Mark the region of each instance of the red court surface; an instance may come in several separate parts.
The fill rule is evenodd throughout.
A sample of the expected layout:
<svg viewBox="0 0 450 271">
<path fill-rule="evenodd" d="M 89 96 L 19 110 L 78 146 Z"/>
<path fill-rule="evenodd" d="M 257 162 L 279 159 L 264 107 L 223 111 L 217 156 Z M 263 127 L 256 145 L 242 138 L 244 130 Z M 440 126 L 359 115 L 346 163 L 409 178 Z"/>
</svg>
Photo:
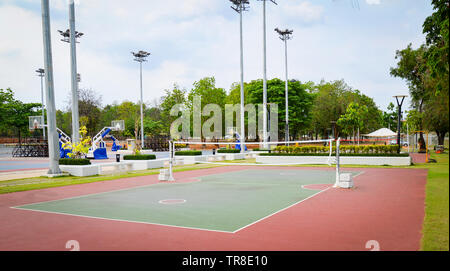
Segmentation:
<svg viewBox="0 0 450 271">
<path fill-rule="evenodd" d="M 159 251 L 221 251 L 225 250 L 248 251 L 315 251 L 319 250 L 334 251 L 350 251 L 367 250 L 366 243 L 370 240 L 377 240 L 381 250 L 418 250 L 420 246 L 421 233 L 424 216 L 425 187 L 427 171 L 419 169 L 348 168 L 341 171 L 358 171 L 363 173 L 354 178 L 355 188 L 350 190 L 330 188 L 326 185 L 309 187 L 307 189 L 326 189 L 316 195 L 251 225 L 235 233 L 228 233 L 128 222 L 47 213 L 10 208 L 15 206 L 109 191 L 157 183 L 157 175 L 138 177 L 93 183 L 7 194 L 0 195 L 0 250 L 6 251 L 27 250 L 67 250 L 66 243 L 70 240 L 77 240 L 82 251 L 110 250 Z M 254 167 L 230 166 L 175 173 L 175 178 L 190 181 L 200 176 L 228 171 L 245 169 Z M 292 170 L 303 170 L 319 168 L 288 168 Z"/>
</svg>

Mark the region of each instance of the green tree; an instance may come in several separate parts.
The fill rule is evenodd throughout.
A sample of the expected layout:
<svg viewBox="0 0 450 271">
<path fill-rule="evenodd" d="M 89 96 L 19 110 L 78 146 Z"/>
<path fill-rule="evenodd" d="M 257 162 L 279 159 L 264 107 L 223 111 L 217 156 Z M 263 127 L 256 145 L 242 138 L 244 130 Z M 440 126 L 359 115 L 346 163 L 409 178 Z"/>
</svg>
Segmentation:
<svg viewBox="0 0 450 271">
<path fill-rule="evenodd" d="M 117 112 L 117 118 L 122 120 L 123 119 L 125 123 L 125 127 L 123 135 L 129 137 L 133 137 L 138 140 L 140 132 L 140 105 L 129 101 L 125 101 L 118 105 Z"/>
<path fill-rule="evenodd" d="M 426 62 L 426 53 L 427 49 L 425 45 L 423 45 L 417 49 L 413 49 L 411 44 L 409 44 L 406 49 L 401 50 L 397 50 L 395 58 L 399 60 L 395 68 L 390 67 L 390 75 L 404 79 L 407 83 L 412 100 L 412 107 L 420 113 L 423 113 L 424 104 L 429 98 L 432 92 L 427 86 L 427 79 L 429 78 L 429 74 Z M 425 142 L 422 132 L 420 132 L 419 138 L 419 142 Z M 424 128 L 422 123 L 418 123 L 421 125 L 418 130 L 423 131 Z M 423 152 L 425 145 L 420 144 L 421 150 Z"/>
<path fill-rule="evenodd" d="M 171 116 L 170 113 L 171 109 L 177 104 L 186 104 L 186 91 L 181 89 L 178 85 L 174 84 L 173 89 L 171 90 L 165 90 L 165 95 L 161 97 L 160 108 L 160 112 L 162 123 L 162 132 L 168 135 L 170 134 L 170 127 L 172 122 L 178 118 L 177 116 Z"/>
<path fill-rule="evenodd" d="M 289 118 L 290 136 L 293 138 L 298 138 L 304 130 L 309 127 L 311 120 L 311 111 L 313 100 L 313 95 L 306 91 L 310 84 L 303 84 L 299 81 L 295 80 L 288 81 L 288 94 Z M 285 129 L 286 114 L 285 91 L 285 81 L 275 78 L 267 81 L 267 102 L 278 104 L 278 117 L 279 131 L 284 131 Z M 263 103 L 263 83 L 262 78 L 258 80 L 255 80 L 245 85 L 248 97 L 248 102 L 255 105 Z"/>
<path fill-rule="evenodd" d="M 341 116 L 344 115 L 350 103 L 357 103 L 362 106 L 367 106 L 368 114 L 364 116 L 363 120 L 365 124 L 359 132 L 364 133 L 370 132 L 379 128 L 382 126 L 382 112 L 378 108 L 372 98 L 362 94 L 359 90 L 355 90 L 346 84 L 344 80 L 338 80 L 336 81 L 328 82 L 322 81 L 311 90 L 315 96 L 312 109 L 312 124 L 311 128 L 316 137 L 319 134 L 326 138 L 328 130 L 333 127 L 333 123 L 336 123 Z M 341 134 L 341 128 L 336 124 L 334 133 L 337 138 Z"/>
<path fill-rule="evenodd" d="M 444 92 L 440 92 L 431 97 L 427 102 L 424 107 L 424 112 L 423 116 L 424 122 L 424 127 L 428 130 L 435 131 L 438 137 L 438 145 L 444 145 L 444 141 L 445 137 L 449 130 L 449 101 L 448 96 Z"/>
<path fill-rule="evenodd" d="M 392 129 L 395 127 L 397 116 L 398 115 L 397 110 L 393 103 L 392 102 L 388 104 L 387 111 L 386 111 L 381 114 L 383 114 L 382 118 L 383 124 L 383 126 L 387 128 Z"/>
<path fill-rule="evenodd" d="M 445 91 L 448 96 L 449 74 L 449 0 L 432 0 L 433 9 L 436 11 L 426 19 L 423 24 L 423 33 L 426 34 L 426 43 L 429 48 L 426 54 L 426 63 L 430 70 L 431 75 L 437 82 L 435 92 Z"/>
<path fill-rule="evenodd" d="M 19 144 L 23 133 L 29 134 L 29 118 L 27 117 L 38 114 L 35 109 L 42 107 L 40 103 L 24 103 L 21 101 L 15 99 L 13 91 L 10 89 L 4 90 L 0 88 L 0 102 L 1 124 L 3 128 L 9 130 L 7 131 L 15 130 L 19 139 Z"/>
<path fill-rule="evenodd" d="M 352 134 L 355 139 L 355 129 L 358 133 L 358 141 L 359 139 L 359 132 L 364 129 L 365 124 L 364 120 L 368 118 L 369 114 L 369 111 L 367 106 L 352 102 L 348 106 L 346 110 L 345 114 L 341 115 L 336 124 L 341 127 L 344 132 L 348 134 Z"/>
</svg>

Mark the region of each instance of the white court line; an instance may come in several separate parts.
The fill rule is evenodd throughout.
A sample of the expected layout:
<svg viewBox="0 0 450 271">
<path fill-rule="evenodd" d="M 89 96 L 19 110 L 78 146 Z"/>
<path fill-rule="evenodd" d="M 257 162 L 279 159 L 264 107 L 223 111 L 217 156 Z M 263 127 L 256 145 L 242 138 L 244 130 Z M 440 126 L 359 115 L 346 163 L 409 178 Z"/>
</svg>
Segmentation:
<svg viewBox="0 0 450 271">
<path fill-rule="evenodd" d="M 11 207 L 9 208 L 22 209 L 27 209 L 23 206 L 45 203 L 60 201 L 68 200 L 86 197 L 104 194 L 118 192 L 142 188 L 155 185 L 164 185 L 169 184 L 173 185 L 177 184 L 181 184 L 196 183 L 201 181 L 199 178 L 197 181 L 189 182 L 171 182 L 169 181 L 165 182 L 161 182 L 132 187 L 119 189 L 115 190 L 101 192 L 71 197 L 60 199 L 44 201 L 33 203 L 24 204 L 16 206 Z M 185 178 L 188 179 L 198 179 L 196 178 Z"/>
<path fill-rule="evenodd" d="M 47 211 L 30 209 L 23 208 L 17 207 L 9 207 L 11 208 L 21 210 L 29 211 L 33 211 L 45 213 L 56 214 L 71 216 L 78 217 L 89 218 L 107 220 L 113 221 L 124 222 L 128 222 L 135 223 L 152 225 L 165 226 L 177 228 L 189 229 L 194 230 L 198 230 L 209 231 L 225 233 L 235 233 L 230 231 L 217 230 L 202 228 L 190 227 L 165 224 L 149 222 L 137 221 L 121 219 L 108 218 L 92 216 L 81 215 L 64 213 L 62 212 Z"/>
<path fill-rule="evenodd" d="M 282 209 L 275 212 L 249 224 L 234 231 L 233 233 L 236 233 L 259 222 L 270 217 L 296 205 L 309 199 L 317 195 L 330 189 L 332 187 L 329 187 L 310 196 L 295 203 Z"/>
<path fill-rule="evenodd" d="M 328 185 L 332 186 L 334 184 L 328 183 L 320 183 L 316 184 L 309 184 L 301 185 L 302 189 L 310 190 L 314 191 L 321 190 L 319 189 L 313 189 L 307 188 L 304 186 L 315 185 Z"/>
<path fill-rule="evenodd" d="M 157 223 L 118 219 L 106 218 L 100 217 L 71 214 L 60 212 L 49 211 L 30 209 L 22 206 L 59 201 L 86 197 L 90 196 L 129 190 L 137 188 L 147 187 L 152 185 L 159 184 L 188 184 L 193 182 L 177 183 L 169 183 L 157 183 L 127 188 L 110 191 L 103 192 L 84 195 L 61 199 L 56 200 L 44 201 L 40 202 L 21 205 L 9 208 L 28 211 L 32 211 L 45 213 L 65 215 L 79 217 L 99 219 L 106 220 L 124 222 L 128 222 L 144 224 L 164 226 L 179 228 L 198 230 L 218 232 L 229 233 L 236 233 L 259 222 L 296 205 L 332 188 L 332 187 L 327 188 L 312 195 L 275 212 L 257 220 L 234 231 L 213 230 L 209 229 L 183 226 L 172 225 Z M 213 173 L 203 176 L 217 175 Z M 202 182 L 200 178 L 198 182 Z M 363 173 L 363 172 L 357 175 L 357 176 Z"/>
</svg>

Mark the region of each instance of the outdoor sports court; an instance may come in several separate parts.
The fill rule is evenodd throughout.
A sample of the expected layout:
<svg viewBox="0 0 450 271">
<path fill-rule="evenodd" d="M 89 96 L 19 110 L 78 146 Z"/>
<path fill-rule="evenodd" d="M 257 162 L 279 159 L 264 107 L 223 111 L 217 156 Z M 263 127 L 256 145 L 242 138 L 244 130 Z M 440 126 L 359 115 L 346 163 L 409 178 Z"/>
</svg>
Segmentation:
<svg viewBox="0 0 450 271">
<path fill-rule="evenodd" d="M 0 195 L 0 218 L 3 222 L 0 226 L 0 250 L 66 250 L 65 243 L 70 240 L 78 240 L 81 250 L 367 250 L 366 241 L 375 240 L 380 244 L 380 250 L 418 250 L 420 246 L 421 230 L 424 214 L 426 171 L 416 169 L 342 168 L 341 172 L 351 172 L 356 186 L 352 189 L 331 188 L 336 176 L 333 168 L 254 166 L 225 166 L 221 167 L 174 173 L 175 182 L 159 182 L 156 175 L 139 177 Z"/>
</svg>

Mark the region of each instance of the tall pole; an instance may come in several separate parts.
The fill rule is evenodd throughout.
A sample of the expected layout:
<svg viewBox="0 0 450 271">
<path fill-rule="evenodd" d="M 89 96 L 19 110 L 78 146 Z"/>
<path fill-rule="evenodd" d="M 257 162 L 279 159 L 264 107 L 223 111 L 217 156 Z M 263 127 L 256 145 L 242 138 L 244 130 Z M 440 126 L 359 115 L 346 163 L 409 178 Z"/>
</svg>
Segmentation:
<svg viewBox="0 0 450 271">
<path fill-rule="evenodd" d="M 266 58 L 267 52 L 266 54 L 267 49 L 266 44 L 266 1 L 268 0 L 262 0 L 263 2 L 263 144 L 264 148 L 267 148 L 268 134 L 268 121 L 267 100 L 267 65 Z M 273 0 L 270 0 L 275 4 L 277 3 Z"/>
<path fill-rule="evenodd" d="M 49 163 L 48 174 L 53 175 L 60 174 L 61 172 L 59 165 L 59 140 L 56 128 L 56 113 L 54 92 L 53 71 L 51 41 L 50 25 L 49 4 L 49 0 L 41 0 L 42 14 L 43 37 L 44 51 L 44 63 L 46 87 L 47 114 L 48 132 Z"/>
<path fill-rule="evenodd" d="M 285 118 L 286 122 L 285 127 L 285 142 L 289 141 L 289 115 L 288 94 L 288 66 L 287 45 L 287 40 L 291 39 L 291 36 L 293 32 L 293 30 L 287 30 L 289 29 L 283 30 L 283 31 L 277 28 L 274 30 L 280 35 L 280 39 L 284 42 L 285 48 L 285 70 L 286 74 L 285 83 L 285 110 L 286 114 Z"/>
<path fill-rule="evenodd" d="M 285 97 L 286 119 L 286 130 L 285 134 L 286 138 L 286 142 L 289 141 L 289 116 L 288 97 L 288 67 L 287 60 L 288 62 L 287 51 L 287 39 L 285 39 L 285 69 L 286 73 L 285 88 Z"/>
<path fill-rule="evenodd" d="M 244 83 L 243 60 L 243 33 L 242 20 L 243 14 L 242 16 L 243 11 L 247 10 L 247 5 L 249 4 L 249 0 L 230 0 L 234 6 L 230 7 L 234 10 L 239 13 L 240 23 L 240 97 L 241 101 L 240 106 L 240 139 L 241 153 L 245 152 L 245 120 L 244 116 L 245 112 L 244 113 L 245 108 L 244 103 Z"/>
<path fill-rule="evenodd" d="M 45 73 L 44 69 L 41 68 L 35 71 L 37 72 L 40 78 L 41 90 L 41 96 L 42 110 L 43 130 L 43 139 L 46 140 L 45 123 L 45 111 L 44 94 L 43 85 L 44 73 Z"/>
<path fill-rule="evenodd" d="M 142 66 L 142 62 L 146 61 L 146 58 L 151 54 L 142 50 L 136 53 L 132 52 L 132 53 L 135 58 L 134 60 L 140 63 L 140 107 L 141 127 L 141 149 L 145 148 L 144 147 L 144 127 L 143 123 L 144 118 L 143 113 L 143 85 Z"/>
<path fill-rule="evenodd" d="M 244 82 L 243 61 L 243 39 L 242 18 L 242 13 L 243 9 L 242 7 L 242 3 L 241 1 L 240 8 L 240 40 L 240 81 L 241 79 L 240 86 L 240 99 L 241 103 L 240 108 L 240 124 L 241 128 L 240 131 L 241 152 L 242 154 L 245 150 L 245 129 L 244 108 L 245 110 L 244 103 Z"/>
<path fill-rule="evenodd" d="M 140 108 L 141 126 L 141 149 L 144 149 L 144 133 L 143 116 L 143 90 L 142 73 L 142 62 L 140 62 Z"/>
<path fill-rule="evenodd" d="M 264 149 L 267 148 L 267 95 L 267 76 L 266 55 L 266 2 L 267 1 L 263 0 L 263 141 L 263 145 Z"/>
<path fill-rule="evenodd" d="M 73 143 L 78 143 L 80 138 L 79 137 L 79 121 L 78 98 L 79 100 L 78 91 L 77 68 L 76 51 L 76 43 L 75 20 L 75 5 L 73 0 L 69 0 L 69 15 L 70 33 L 69 40 L 70 38 L 71 64 L 71 70 L 72 104 L 72 139 Z"/>
</svg>

